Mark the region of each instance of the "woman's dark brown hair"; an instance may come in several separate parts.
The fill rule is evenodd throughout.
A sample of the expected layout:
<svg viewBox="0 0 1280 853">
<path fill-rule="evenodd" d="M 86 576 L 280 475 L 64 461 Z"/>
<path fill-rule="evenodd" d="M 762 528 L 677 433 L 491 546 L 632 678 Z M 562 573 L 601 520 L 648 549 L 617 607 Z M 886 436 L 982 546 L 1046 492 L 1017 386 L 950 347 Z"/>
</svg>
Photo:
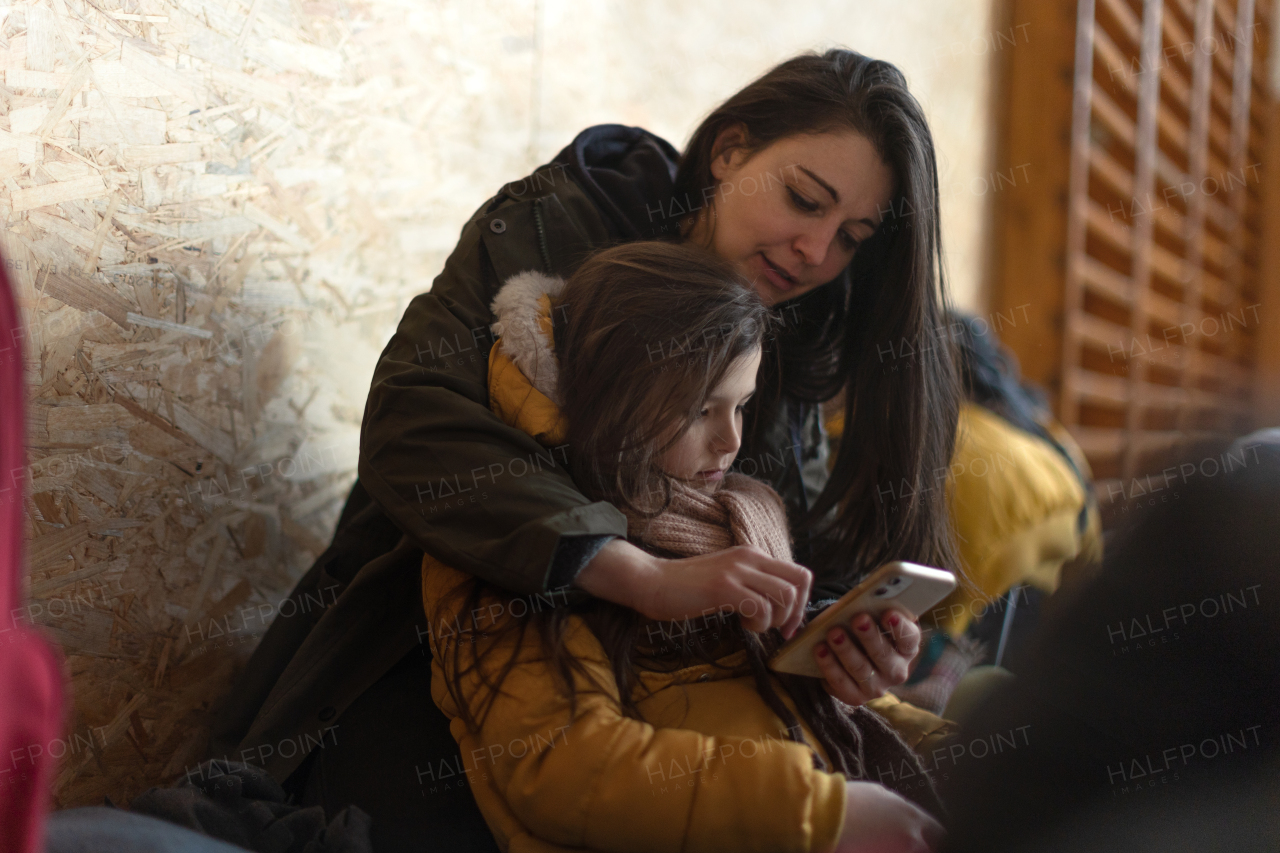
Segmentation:
<svg viewBox="0 0 1280 853">
<path fill-rule="evenodd" d="M 714 209 L 716 181 L 710 169 L 723 131 L 734 129 L 745 136 L 747 154 L 792 136 L 852 131 L 868 138 L 894 177 L 894 195 L 874 236 L 861 245 L 849 267 L 833 281 L 794 300 L 774 351 L 762 370 L 743 449 L 743 457 L 771 451 L 760 445 L 762 430 L 776 418 L 780 406 L 823 402 L 844 391 L 844 432 L 828 484 L 797 529 L 814 537 L 810 563 L 821 581 L 850 581 L 888 559 L 905 559 L 952 568 L 958 566 L 939 472 L 945 473 L 953 451 L 961 394 L 955 357 L 945 333 L 946 296 L 939 225 L 939 189 L 933 142 L 922 110 L 896 66 L 836 48 L 823 54 L 805 54 L 781 63 L 717 107 L 695 131 L 681 159 L 676 178 L 676 197 L 705 200 Z"/>
<path fill-rule="evenodd" d="M 676 440 L 734 362 L 766 343 L 772 328 L 769 314 L 754 289 L 721 260 L 696 247 L 666 242 L 624 244 L 595 254 L 575 270 L 553 311 L 562 413 L 567 420 L 572 474 L 586 495 L 653 515 L 668 506 L 671 481 L 657 466 L 656 457 Z M 729 650 L 747 649 L 745 673 L 753 676 L 760 696 L 785 725 L 788 739 L 803 742 L 797 717 L 773 688 L 778 677 L 838 770 L 853 778 L 862 776 L 863 739 L 858 728 L 816 679 L 776 676 L 768 671 L 767 659 L 784 642 L 776 628 L 762 635 L 743 629 L 737 614 L 715 616 L 716 625 L 700 633 L 678 623 L 654 623 L 632 610 L 601 600 L 545 609 L 519 605 L 521 617 L 484 625 L 477 615 L 491 613 L 482 599 L 502 599 L 504 613 L 516 597 L 470 578 L 453 595 L 458 605 L 445 620 L 471 636 L 453 644 L 449 692 L 469 728 L 478 730 L 518 656 L 518 651 L 492 675 L 482 663 L 499 639 L 515 631 L 519 650 L 531 627 L 571 704 L 581 678 L 592 681 L 583 665 L 565 652 L 564 636 L 572 616 L 581 616 L 605 649 L 625 714 L 640 718 L 635 698 L 639 669 L 676 670 L 697 662 L 714 663 Z M 484 692 L 473 704 L 465 699 L 464 682 L 474 671 L 483 680 Z M 669 642 L 682 634 L 689 642 Z"/>
</svg>

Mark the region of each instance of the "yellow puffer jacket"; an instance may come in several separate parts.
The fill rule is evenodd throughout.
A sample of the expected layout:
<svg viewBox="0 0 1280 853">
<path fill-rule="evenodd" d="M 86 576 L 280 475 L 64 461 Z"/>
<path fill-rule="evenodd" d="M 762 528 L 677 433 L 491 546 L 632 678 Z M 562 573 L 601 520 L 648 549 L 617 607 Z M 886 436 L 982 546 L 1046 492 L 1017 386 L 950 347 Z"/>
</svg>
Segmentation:
<svg viewBox="0 0 1280 853">
<path fill-rule="evenodd" d="M 1058 587 L 1062 565 L 1083 553 L 1100 558 L 1101 546 L 1100 517 L 1092 507 L 1084 531 L 1078 529 L 1078 519 L 1086 497 L 1081 481 L 1050 444 L 1023 431 L 981 406 L 966 403 L 962 408 L 949 482 L 950 509 L 965 570 L 962 582 L 950 596 L 930 613 L 937 625 L 954 636 L 962 633 L 987 604 L 1018 584 L 1029 584 L 1050 593 Z M 1064 430 L 1057 437 L 1070 451 L 1075 445 Z M 1081 454 L 1077 464 L 1087 466 Z"/>
<path fill-rule="evenodd" d="M 596 637 L 579 618 L 572 618 L 563 649 L 583 664 L 602 689 L 579 686 L 572 712 L 535 638 L 527 640 L 478 732 L 468 732 L 444 682 L 452 676 L 455 645 L 472 639 L 455 631 L 454 613 L 433 607 L 459 585 L 475 583 L 470 577 L 430 560 L 424 564 L 424 599 L 432 628 L 432 692 L 460 746 L 463 772 L 500 848 L 513 853 L 560 850 L 643 851 L 819 851 L 831 849 L 844 821 L 844 777 L 814 769 L 810 747 L 786 740 L 784 725 L 760 700 L 751 677 L 732 677 L 708 664 L 670 673 L 642 673 L 645 688 L 654 692 L 638 704 L 644 721 L 623 716 L 611 667 Z M 478 649 L 490 654 L 487 678 L 513 654 L 514 641 L 480 637 Z M 525 614 L 525 599 L 505 607 L 495 595 L 477 605 L 501 621 Z M 488 694 L 473 671 L 463 684 L 473 708 Z M 741 664 L 745 653 L 721 660 L 723 665 Z M 472 650 L 463 648 L 464 670 Z M 808 729 L 805 737 L 822 754 Z M 530 610 L 546 604 L 528 600 Z"/>
<path fill-rule="evenodd" d="M 643 672 L 636 697 L 643 721 L 623 716 L 617 686 L 603 648 L 581 618 L 572 618 L 563 648 L 585 666 L 597 685 L 579 683 L 574 710 L 561 694 L 538 641 L 531 636 L 518 650 L 519 665 L 510 671 L 477 733 L 468 731 L 446 686 L 455 675 L 453 659 L 459 643 L 476 643 L 486 654 L 486 679 L 517 650 L 514 639 L 461 633 L 455 612 L 459 591 L 471 589 L 476 580 L 427 556 L 423 564 L 423 599 L 431 629 L 433 699 L 451 721 L 451 731 L 461 747 L 463 773 L 501 849 L 515 853 L 589 849 L 607 851 L 820 851 L 832 848 L 844 821 L 844 776 L 814 769 L 813 752 L 828 758 L 807 726 L 803 731 L 807 745 L 787 740 L 784 723 L 763 703 L 752 679 L 706 664 L 668 673 Z M 555 294 L 555 280 L 524 273 L 526 289 L 519 313 L 537 315 L 538 323 L 519 325 L 495 306 L 502 336 L 515 346 L 494 347 L 490 357 L 491 409 L 550 446 L 563 441 L 563 422 L 556 406 L 550 331 L 548 293 Z M 913 748 L 923 751 L 952 729 L 943 720 L 888 696 L 874 704 Z M 555 595 L 509 601 L 487 593 L 478 606 L 486 629 L 546 605 Z M 490 694 L 475 671 L 466 674 L 463 693 L 473 708 Z M 722 668 L 743 664 L 745 651 L 718 660 Z M 461 649 L 464 673 L 472 659 L 471 648 Z M 689 628 L 715 631 L 715 620 Z M 794 712 L 794 706 L 779 685 L 778 693 Z"/>
</svg>

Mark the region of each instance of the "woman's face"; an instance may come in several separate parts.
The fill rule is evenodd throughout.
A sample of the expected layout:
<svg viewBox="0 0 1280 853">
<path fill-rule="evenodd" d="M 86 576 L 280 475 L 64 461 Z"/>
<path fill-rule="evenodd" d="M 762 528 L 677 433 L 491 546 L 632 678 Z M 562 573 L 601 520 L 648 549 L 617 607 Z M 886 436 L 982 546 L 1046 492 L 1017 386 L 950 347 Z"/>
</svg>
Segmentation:
<svg viewBox="0 0 1280 853">
<path fill-rule="evenodd" d="M 733 362 L 722 381 L 711 392 L 685 433 L 657 459 L 657 464 L 664 473 L 688 483 L 700 491 L 710 494 L 721 485 L 725 473 L 735 459 L 741 443 L 744 406 L 755 390 L 762 351 L 758 348 Z"/>
<path fill-rule="evenodd" d="M 732 129 L 721 136 L 727 147 L 712 163 L 712 172 L 718 183 L 710 209 L 714 223 L 700 217 L 689 236 L 733 265 L 755 285 L 764 302 L 770 306 L 792 299 L 834 279 L 851 260 L 858 245 L 872 235 L 890 208 L 894 186 L 893 175 L 868 140 L 853 130 L 783 138 L 749 156 L 733 143 L 741 137 Z"/>
</svg>

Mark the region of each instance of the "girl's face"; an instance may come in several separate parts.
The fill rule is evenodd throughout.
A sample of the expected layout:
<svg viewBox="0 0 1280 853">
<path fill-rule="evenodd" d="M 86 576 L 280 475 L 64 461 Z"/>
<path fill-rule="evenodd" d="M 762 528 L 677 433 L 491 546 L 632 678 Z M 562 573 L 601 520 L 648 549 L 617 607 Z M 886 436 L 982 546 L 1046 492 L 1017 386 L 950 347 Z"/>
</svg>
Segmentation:
<svg viewBox="0 0 1280 853">
<path fill-rule="evenodd" d="M 792 299 L 834 279 L 851 260 L 858 245 L 872 235 L 890 209 L 894 184 L 892 173 L 866 138 L 852 130 L 783 138 L 749 156 L 735 143 L 742 138 L 738 131 L 730 130 L 721 135 L 726 147 L 710 166 L 718 183 L 708 217 L 700 217 L 689 236 L 708 247 L 753 282 L 764 302 L 771 306 Z"/>
<path fill-rule="evenodd" d="M 733 362 L 720 384 L 713 389 L 683 435 L 657 459 L 658 466 L 664 473 L 688 483 L 700 491 L 710 495 L 721 485 L 725 473 L 734 460 L 741 444 L 743 408 L 756 389 L 755 381 L 761 359 L 761 350 L 758 348 Z"/>
</svg>

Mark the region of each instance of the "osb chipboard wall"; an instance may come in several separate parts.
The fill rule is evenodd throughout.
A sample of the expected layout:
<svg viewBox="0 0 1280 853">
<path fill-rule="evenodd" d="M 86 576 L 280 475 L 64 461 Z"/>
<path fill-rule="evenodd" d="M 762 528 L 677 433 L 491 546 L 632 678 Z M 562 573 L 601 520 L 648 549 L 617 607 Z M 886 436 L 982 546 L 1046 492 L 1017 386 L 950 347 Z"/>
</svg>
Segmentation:
<svg viewBox="0 0 1280 853">
<path fill-rule="evenodd" d="M 854 17 L 840 0 L 813 3 L 800 13 L 774 0 L 719 0 L 690 13 L 688 4 L 553 0 L 328 0 L 22 0 L 0 8 L 0 244 L 23 309 L 29 387 L 31 620 L 44 625 L 64 649 L 73 698 L 64 738 L 42 746 L 62 758 L 56 791 L 60 806 L 119 801 L 176 776 L 200 757 L 207 737 L 206 714 L 296 578 L 325 543 L 354 472 L 358 427 L 374 361 L 409 299 L 428 288 L 467 217 L 497 188 L 552 156 L 584 126 L 603 121 L 643 124 L 680 145 L 705 112 L 767 66 L 802 49 L 840 42 L 900 62 L 934 122 L 951 217 L 976 221 L 983 200 L 972 187 L 990 171 L 980 129 L 985 101 L 977 95 L 992 43 L 986 0 L 936 0 L 925 9 L 867 0 Z M 977 241 L 951 231 L 953 268 L 976 285 Z M 16 759 L 0 756 L 0 770 L 21 771 Z"/>
<path fill-rule="evenodd" d="M 21 617 L 44 626 L 63 649 L 73 698 L 64 739 L 39 746 L 62 759 L 54 791 L 62 806 L 126 800 L 152 784 L 172 779 L 200 757 L 207 739 L 206 713 L 275 612 L 275 606 L 325 542 L 354 472 L 356 438 L 372 362 L 409 298 L 427 288 L 457 230 L 488 192 L 456 192 L 477 182 L 446 168 L 424 134 L 433 121 L 498 130 L 526 122 L 527 89 L 486 101 L 460 96 L 478 78 L 445 43 L 403 38 L 427 27 L 448 32 L 418 4 L 92 0 L 55 0 L 0 7 L 0 210 L 3 256 L 23 314 L 28 387 L 30 608 Z M 511 162 L 486 162 L 487 176 L 524 172 L 522 144 Z M 501 56 L 479 75 L 482 89 L 503 70 Z M 0 769 L 21 773 L 22 757 L 6 756 Z M 519 106 L 498 116 L 505 99 Z"/>
</svg>

